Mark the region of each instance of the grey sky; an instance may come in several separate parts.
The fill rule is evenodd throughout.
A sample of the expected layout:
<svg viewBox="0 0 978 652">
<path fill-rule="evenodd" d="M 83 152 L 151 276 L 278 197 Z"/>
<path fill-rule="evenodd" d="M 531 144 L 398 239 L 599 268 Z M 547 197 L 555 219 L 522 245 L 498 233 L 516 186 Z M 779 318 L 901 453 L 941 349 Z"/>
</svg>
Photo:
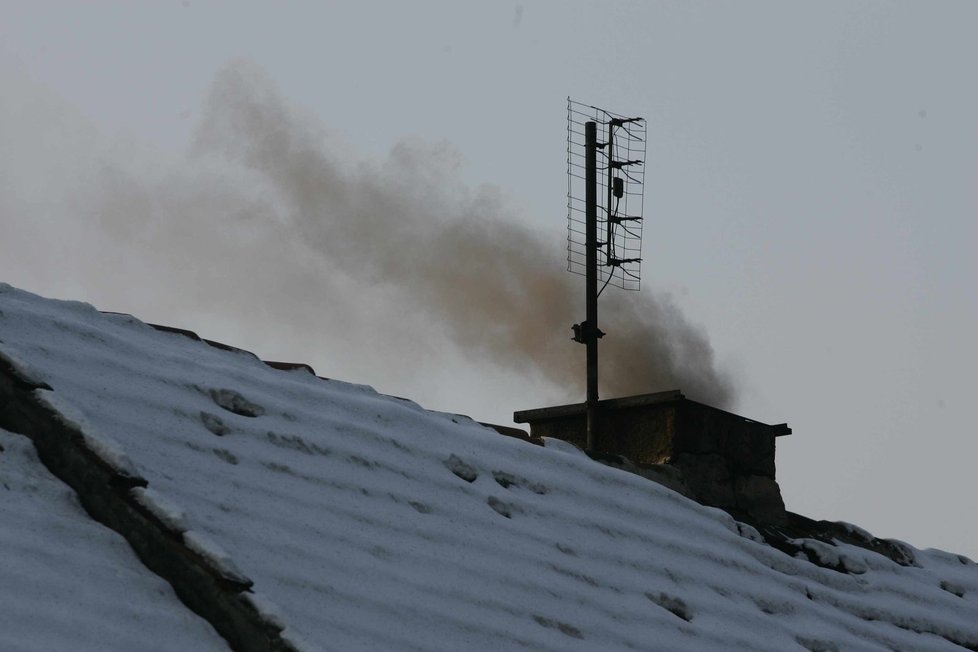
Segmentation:
<svg viewBox="0 0 978 652">
<path fill-rule="evenodd" d="M 875 533 L 978 556 L 978 522 L 972 517 L 978 432 L 967 415 L 977 360 L 978 303 L 973 287 L 978 272 L 978 85 L 973 84 L 978 4 L 961 3 L 488 3 L 0 3 L 0 278 L 23 288 L 194 330 L 272 358 L 308 361 L 323 375 L 363 382 L 433 407 L 506 423 L 513 411 L 562 399 L 561 390 L 481 358 L 469 359 L 445 337 L 444 328 L 398 302 L 396 287 L 369 288 L 353 263 L 339 272 L 310 262 L 271 282 L 264 271 L 296 253 L 267 225 L 248 220 L 270 201 L 246 174 L 193 152 L 216 76 L 235 61 L 262 80 L 256 88 L 277 98 L 312 133 L 322 132 L 334 159 L 381 177 L 395 147 L 425 156 L 423 179 L 450 201 L 483 193 L 506 219 L 528 225 L 560 254 L 565 244 L 565 96 L 648 117 L 644 291 L 669 293 L 691 322 L 705 328 L 720 364 L 740 385 L 739 413 L 768 422 L 788 421 L 796 434 L 779 442 L 779 477 L 789 508 L 810 516 L 856 522 Z M 192 198 L 185 214 L 201 222 L 187 233 L 146 226 L 147 211 L 164 221 Z M 235 210 L 234 233 L 205 210 Z M 356 303 L 330 303 L 342 288 L 356 288 Z M 288 287 L 304 289 L 291 303 L 281 299 Z"/>
</svg>

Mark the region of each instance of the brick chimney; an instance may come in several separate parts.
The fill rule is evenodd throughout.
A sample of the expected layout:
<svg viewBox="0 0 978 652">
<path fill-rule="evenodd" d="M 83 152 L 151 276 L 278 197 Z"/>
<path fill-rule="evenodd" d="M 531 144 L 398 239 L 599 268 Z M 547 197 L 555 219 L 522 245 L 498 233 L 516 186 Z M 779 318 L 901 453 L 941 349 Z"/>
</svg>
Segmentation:
<svg viewBox="0 0 978 652">
<path fill-rule="evenodd" d="M 655 476 L 657 469 L 669 485 L 701 503 L 720 508 L 743 520 L 764 524 L 779 524 L 787 517 L 775 474 L 775 439 L 792 433 L 787 424 L 768 425 L 685 398 L 679 390 L 599 401 L 601 439 L 598 451 L 588 451 L 592 456 L 621 465 L 627 464 L 622 458 Z M 514 422 L 530 424 L 532 437 L 552 437 L 573 443 L 583 449 L 586 445 L 586 405 L 582 403 L 514 412 Z"/>
</svg>

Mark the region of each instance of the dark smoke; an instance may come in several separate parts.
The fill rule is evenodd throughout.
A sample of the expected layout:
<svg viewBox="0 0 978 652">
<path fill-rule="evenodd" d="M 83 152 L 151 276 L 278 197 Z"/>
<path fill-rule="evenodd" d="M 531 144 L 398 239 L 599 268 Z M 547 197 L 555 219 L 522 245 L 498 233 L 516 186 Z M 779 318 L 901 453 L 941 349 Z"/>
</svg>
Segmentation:
<svg viewBox="0 0 978 652">
<path fill-rule="evenodd" d="M 316 261 L 318 268 L 394 289 L 405 302 L 432 316 L 461 348 L 520 374 L 538 374 L 555 384 L 582 393 L 584 348 L 570 342 L 570 325 L 583 319 L 583 278 L 566 273 L 561 241 L 543 237 L 520 224 L 495 192 L 470 190 L 456 178 L 457 161 L 449 148 L 399 143 L 382 165 L 350 164 L 336 154 L 328 136 L 290 110 L 260 73 L 248 64 L 236 63 L 219 73 L 209 95 L 194 147 L 198 163 L 216 160 L 242 168 L 264 194 L 244 209 L 244 225 L 257 221 L 271 227 L 262 232 L 289 244 L 292 260 Z M 608 334 L 602 341 L 602 397 L 678 388 L 697 400 L 728 407 L 734 398 L 731 381 L 717 369 L 707 334 L 688 323 L 670 299 L 649 292 L 627 293 L 610 289 L 601 298 L 602 327 Z"/>
</svg>

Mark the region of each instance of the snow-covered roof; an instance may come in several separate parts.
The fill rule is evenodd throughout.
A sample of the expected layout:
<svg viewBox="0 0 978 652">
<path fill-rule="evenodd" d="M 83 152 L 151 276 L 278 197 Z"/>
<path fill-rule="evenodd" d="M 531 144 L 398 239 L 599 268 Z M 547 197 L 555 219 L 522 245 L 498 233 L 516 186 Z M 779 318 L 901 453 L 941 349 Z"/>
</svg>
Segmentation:
<svg viewBox="0 0 978 652">
<path fill-rule="evenodd" d="M 121 652 L 136 650 L 228 650 L 227 644 L 205 620 L 192 613 L 179 601 L 170 585 L 142 565 L 122 536 L 92 520 L 81 506 L 75 493 L 44 467 L 27 437 L 0 430 L 0 619 L 0 648 L 6 652 L 67 650 Z"/>
<path fill-rule="evenodd" d="M 316 650 L 820 650 L 978 650 L 978 566 L 961 556 L 897 544 L 913 562 L 906 566 L 859 546 L 805 539 L 793 543 L 807 554 L 795 558 L 765 543 L 755 529 L 634 474 L 597 463 L 568 444 L 550 439 L 543 448 L 500 435 L 466 418 L 427 411 L 412 402 L 378 394 L 368 387 L 319 378 L 307 371 L 274 369 L 247 353 L 220 349 L 176 333 L 162 332 L 126 315 L 103 314 L 86 304 L 48 300 L 0 284 L 0 359 L 32 384 L 31 400 L 60 416 L 93 455 L 134 480 L 127 500 L 137 500 L 189 549 L 242 581 L 234 584 L 292 648 Z M 164 617 L 173 605 L 160 603 L 155 609 Z"/>
</svg>

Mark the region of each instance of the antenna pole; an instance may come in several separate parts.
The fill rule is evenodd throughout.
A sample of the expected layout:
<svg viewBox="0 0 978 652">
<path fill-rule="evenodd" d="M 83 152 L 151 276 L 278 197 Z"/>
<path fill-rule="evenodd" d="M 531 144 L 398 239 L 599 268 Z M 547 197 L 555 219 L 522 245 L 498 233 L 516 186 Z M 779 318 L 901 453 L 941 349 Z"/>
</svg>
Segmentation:
<svg viewBox="0 0 978 652">
<path fill-rule="evenodd" d="M 597 236 L 597 125 L 593 120 L 585 123 L 585 145 L 586 189 L 585 193 L 586 215 L 586 328 L 582 329 L 587 349 L 586 364 L 587 393 L 586 398 L 587 436 L 587 448 L 594 451 L 597 445 L 598 429 L 597 405 L 598 401 L 598 351 L 597 262 L 598 245 Z"/>
<path fill-rule="evenodd" d="M 586 345 L 586 448 L 590 451 L 608 450 L 612 436 L 603 425 L 599 401 L 598 360 L 598 340 L 605 335 L 598 327 L 598 297 L 609 285 L 626 290 L 639 290 L 641 257 L 643 161 L 633 155 L 645 153 L 645 120 L 637 117 L 628 118 L 596 107 L 575 102 L 568 98 L 567 160 L 568 168 L 568 214 L 567 256 L 568 271 L 586 276 L 586 319 L 572 326 L 574 342 Z M 599 156 L 608 166 L 599 180 Z M 599 141 L 599 134 L 606 142 Z"/>
</svg>

